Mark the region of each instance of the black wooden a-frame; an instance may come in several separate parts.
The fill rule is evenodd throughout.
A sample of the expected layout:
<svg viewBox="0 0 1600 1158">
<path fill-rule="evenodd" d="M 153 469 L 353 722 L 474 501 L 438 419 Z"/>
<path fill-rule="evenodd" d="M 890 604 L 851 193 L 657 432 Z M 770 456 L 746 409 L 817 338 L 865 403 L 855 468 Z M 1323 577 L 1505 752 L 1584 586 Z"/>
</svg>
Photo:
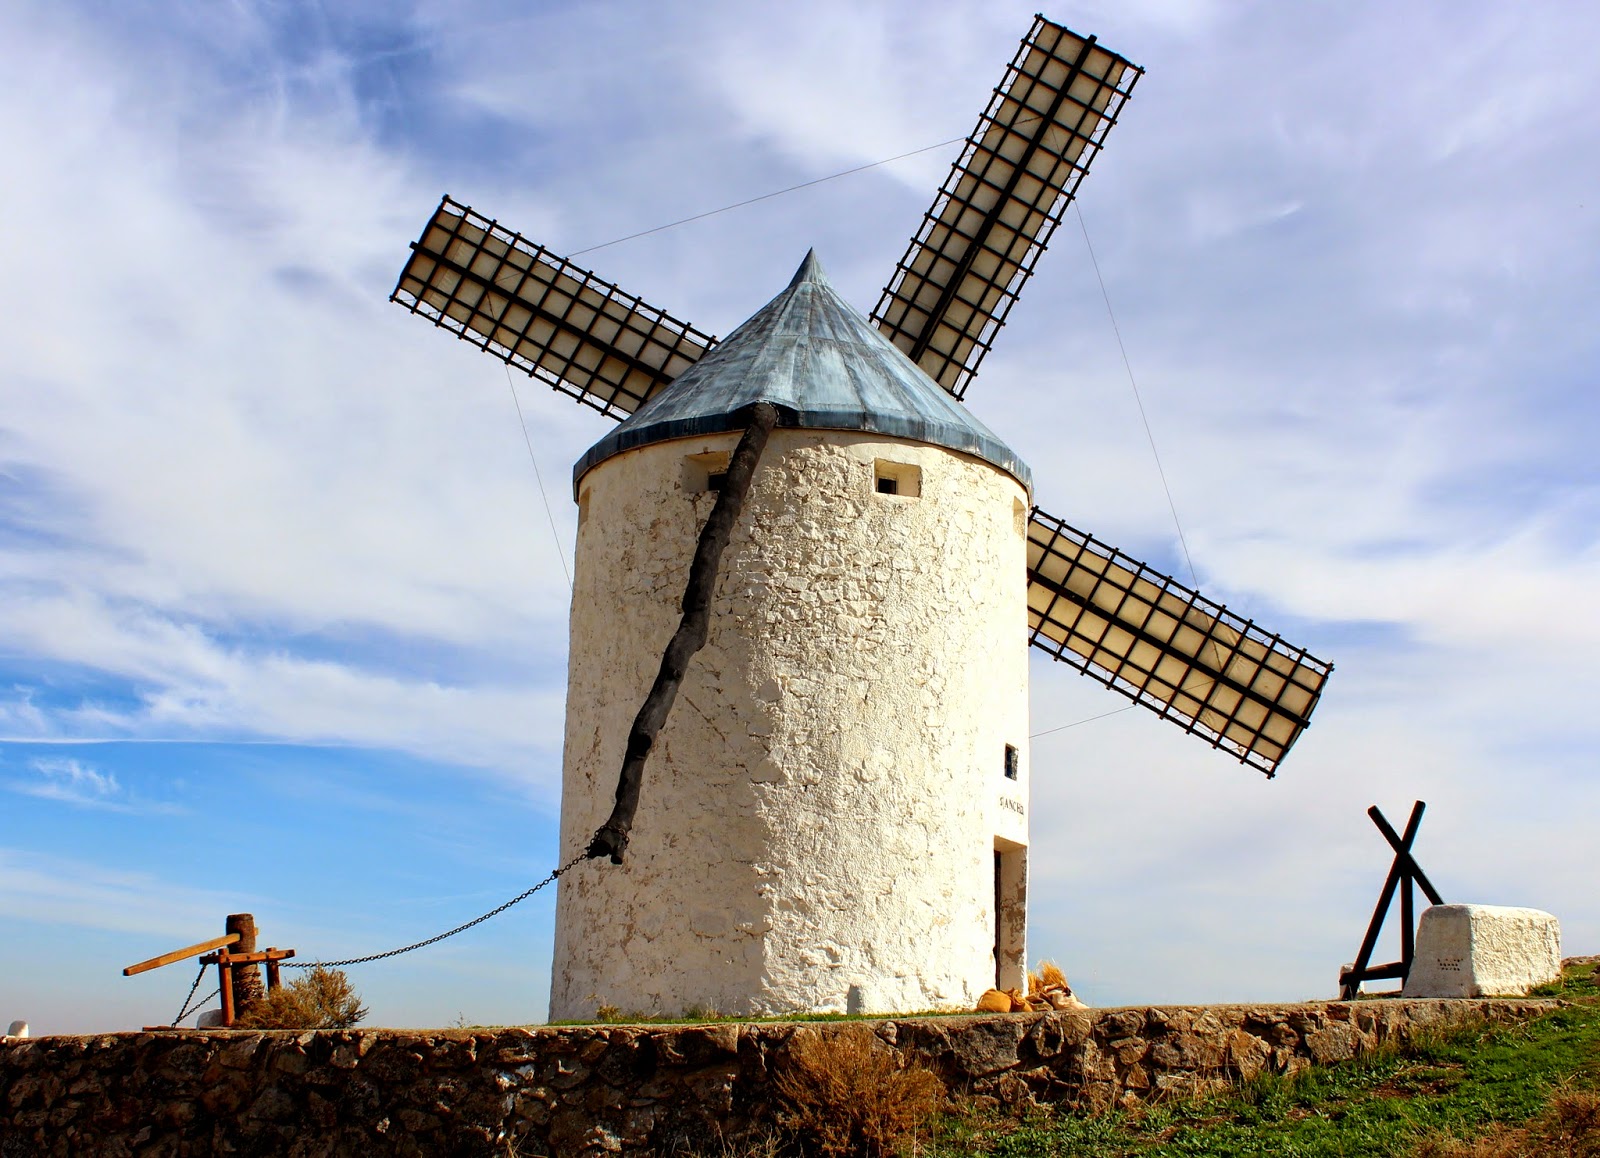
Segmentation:
<svg viewBox="0 0 1600 1158">
<path fill-rule="evenodd" d="M 1383 979 L 1407 979 L 1413 960 L 1416 924 L 1413 886 L 1419 887 L 1432 905 L 1444 904 L 1441 897 L 1413 858 L 1410 851 L 1426 806 L 1424 801 L 1416 801 L 1403 834 L 1398 835 L 1376 806 L 1368 808 L 1368 814 L 1395 852 L 1395 857 L 1354 964 L 1340 974 L 1340 1000 L 1353 1000 L 1364 981 Z M 1369 967 L 1369 962 L 1397 887 L 1401 893 L 1401 956 L 1400 961 Z"/>
</svg>

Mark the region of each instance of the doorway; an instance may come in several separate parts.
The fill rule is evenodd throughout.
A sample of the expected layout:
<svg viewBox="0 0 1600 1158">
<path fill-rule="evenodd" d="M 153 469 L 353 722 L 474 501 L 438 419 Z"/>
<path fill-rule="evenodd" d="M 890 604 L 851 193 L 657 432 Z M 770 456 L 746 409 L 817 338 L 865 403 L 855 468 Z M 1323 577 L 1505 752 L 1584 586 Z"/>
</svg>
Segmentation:
<svg viewBox="0 0 1600 1158">
<path fill-rule="evenodd" d="M 1026 846 L 996 836 L 994 841 L 993 864 L 993 947 L 995 988 L 1024 990 L 1026 986 L 1026 899 L 1027 883 Z"/>
</svg>

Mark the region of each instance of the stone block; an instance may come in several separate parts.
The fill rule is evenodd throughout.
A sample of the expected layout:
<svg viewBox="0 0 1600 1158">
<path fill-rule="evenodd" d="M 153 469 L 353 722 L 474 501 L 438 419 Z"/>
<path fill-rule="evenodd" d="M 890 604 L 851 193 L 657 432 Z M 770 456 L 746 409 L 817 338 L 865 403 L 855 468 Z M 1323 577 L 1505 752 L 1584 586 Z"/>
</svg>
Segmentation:
<svg viewBox="0 0 1600 1158">
<path fill-rule="evenodd" d="M 1403 992 L 1406 997 L 1439 997 L 1524 996 L 1533 987 L 1559 979 L 1561 958 L 1559 924 L 1553 915 L 1536 909 L 1478 905 L 1441 905 L 1427 908 L 1420 921 L 1412 967 Z"/>
<path fill-rule="evenodd" d="M 1360 1052 L 1362 1044 L 1360 1033 L 1347 1024 L 1328 1024 L 1324 1028 L 1308 1032 L 1305 1037 L 1305 1045 L 1313 1061 L 1319 1064 L 1331 1064 L 1352 1059 Z"/>
<path fill-rule="evenodd" d="M 1227 1049 L 1228 1061 L 1243 1081 L 1251 1081 L 1268 1065 L 1272 1057 L 1272 1047 L 1265 1041 L 1241 1029 L 1236 1029 L 1227 1035 Z"/>
<path fill-rule="evenodd" d="M 1005 1015 L 974 1019 L 961 1026 L 961 1032 L 952 1036 L 949 1058 L 958 1077 L 970 1080 L 991 1075 L 1018 1066 L 1018 1048 L 1028 1027 L 1023 1018 Z"/>
</svg>

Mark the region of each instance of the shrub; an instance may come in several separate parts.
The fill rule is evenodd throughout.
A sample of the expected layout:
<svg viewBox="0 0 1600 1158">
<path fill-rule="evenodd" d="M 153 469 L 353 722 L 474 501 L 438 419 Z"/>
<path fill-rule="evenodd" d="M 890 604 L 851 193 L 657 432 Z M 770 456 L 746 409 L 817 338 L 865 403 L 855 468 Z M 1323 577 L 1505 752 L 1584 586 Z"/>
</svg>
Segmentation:
<svg viewBox="0 0 1600 1158">
<path fill-rule="evenodd" d="M 887 1158 L 905 1151 L 938 1109 L 945 1091 L 934 1073 L 914 1064 L 901 1068 L 896 1057 L 865 1027 L 851 1026 L 825 1036 L 807 1029 L 795 1033 L 774 1083 L 783 1107 L 779 1122 L 797 1135 L 805 1148 L 825 1158 Z"/>
<path fill-rule="evenodd" d="M 265 999 L 251 1004 L 235 1022 L 235 1028 L 268 1029 L 341 1029 L 353 1027 L 369 1014 L 342 971 L 314 966 L 295 980 L 274 990 Z"/>
</svg>

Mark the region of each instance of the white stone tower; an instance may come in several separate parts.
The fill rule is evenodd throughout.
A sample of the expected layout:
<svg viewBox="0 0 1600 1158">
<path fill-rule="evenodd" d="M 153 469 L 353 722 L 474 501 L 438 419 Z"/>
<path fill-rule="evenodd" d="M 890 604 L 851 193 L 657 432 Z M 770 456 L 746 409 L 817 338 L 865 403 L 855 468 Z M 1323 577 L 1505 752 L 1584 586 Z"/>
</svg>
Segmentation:
<svg viewBox="0 0 1600 1158">
<path fill-rule="evenodd" d="M 987 986 L 1021 984 L 1024 956 L 1028 784 L 1026 551 L 1030 474 L 1010 450 L 835 293 L 810 255 L 786 290 L 587 453 L 574 470 L 580 512 L 572 611 L 561 833 L 563 860 L 580 853 L 610 811 L 629 729 L 678 621 L 690 559 L 739 433 L 737 416 L 756 401 L 775 404 L 780 414 L 721 566 L 709 632 L 651 754 L 625 865 L 587 860 L 560 879 L 550 1017 L 591 1018 L 601 1005 L 642 1012 L 904 1011 L 969 1006 Z"/>
</svg>

